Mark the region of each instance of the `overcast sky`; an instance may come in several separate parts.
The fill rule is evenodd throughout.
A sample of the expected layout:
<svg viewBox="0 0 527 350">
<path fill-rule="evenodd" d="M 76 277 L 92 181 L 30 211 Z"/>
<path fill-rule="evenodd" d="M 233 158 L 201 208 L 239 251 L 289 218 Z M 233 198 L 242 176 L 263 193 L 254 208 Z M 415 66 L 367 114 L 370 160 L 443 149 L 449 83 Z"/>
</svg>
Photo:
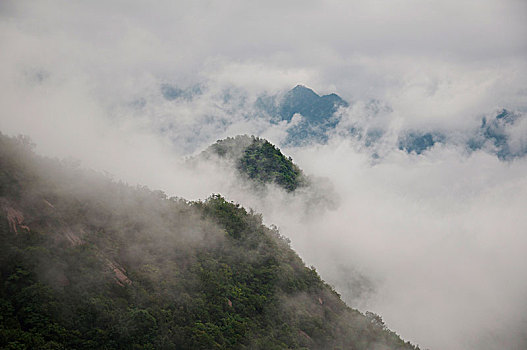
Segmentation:
<svg viewBox="0 0 527 350">
<path fill-rule="evenodd" d="M 333 138 L 327 145 L 285 150 L 310 174 L 327 177 L 340 195 L 340 207 L 306 222 L 301 196 L 293 200 L 274 188 L 267 198 L 258 198 L 217 175 L 217 169 L 203 169 L 200 179 L 181 168 L 177 160 L 218 138 L 245 132 L 259 132 L 277 143 L 285 134 L 281 125 L 271 127 L 257 120 L 244 121 L 243 112 L 218 103 L 218 91 L 229 89 L 252 99 L 262 92 L 275 93 L 303 83 L 321 93 L 335 92 L 354 104 L 345 117 L 370 121 L 360 106 L 374 98 L 389 106 L 381 121 L 390 128 L 436 128 L 453 133 L 472 128 L 500 108 L 527 112 L 527 2 L 522 0 L 499 0 L 219 1 L 21 1 L 0 0 L 0 131 L 12 135 L 22 133 L 31 136 L 41 154 L 78 158 L 85 164 L 131 183 L 140 183 L 195 200 L 217 191 L 263 212 L 267 223 L 277 223 L 309 264 L 314 264 L 325 278 L 340 288 L 349 303 L 381 314 L 404 338 L 433 349 L 524 349 L 527 343 L 527 301 L 526 220 L 527 196 L 526 161 L 503 162 L 483 151 L 468 155 L 453 147 L 440 145 L 421 157 L 394 150 L 375 166 L 351 139 Z M 165 82 L 184 88 L 199 83 L 208 88 L 202 97 L 186 104 L 163 100 L 159 87 Z M 372 292 L 359 301 L 347 289 L 353 273 L 360 273 L 370 280 Z M 176 125 L 172 139 L 158 135 L 156 127 L 168 120 Z M 217 121 L 228 120 L 233 124 L 223 129 Z M 518 135 L 519 142 L 527 142 L 525 135 Z"/>
</svg>

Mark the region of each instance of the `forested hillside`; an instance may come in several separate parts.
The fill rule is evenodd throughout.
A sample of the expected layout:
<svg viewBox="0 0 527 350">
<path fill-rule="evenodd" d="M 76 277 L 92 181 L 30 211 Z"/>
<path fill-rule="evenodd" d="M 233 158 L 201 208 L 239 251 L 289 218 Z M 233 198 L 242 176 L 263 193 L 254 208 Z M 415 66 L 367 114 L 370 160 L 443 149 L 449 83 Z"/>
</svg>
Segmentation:
<svg viewBox="0 0 527 350">
<path fill-rule="evenodd" d="M 221 157 L 230 159 L 235 162 L 235 166 L 241 175 L 247 177 L 252 180 L 257 184 L 263 184 L 274 183 L 290 192 L 300 187 L 308 185 L 308 180 L 299 167 L 293 163 L 291 158 L 286 157 L 278 148 L 266 140 L 258 137 L 243 135 L 239 135 L 233 138 L 230 137 L 223 140 L 219 140 L 208 149 L 205 154 L 215 154 Z"/>
<path fill-rule="evenodd" d="M 385 328 L 381 318 L 373 314 L 364 315 L 346 306 L 333 289 L 321 280 L 314 268 L 307 267 L 277 230 L 264 226 L 260 216 L 215 194 L 204 201 L 191 202 L 142 187 L 132 187 L 79 167 L 75 162 L 44 158 L 33 154 L 31 142 L 24 138 L 15 139 L 0 135 L 0 348 L 7 349 L 416 349 Z"/>
</svg>

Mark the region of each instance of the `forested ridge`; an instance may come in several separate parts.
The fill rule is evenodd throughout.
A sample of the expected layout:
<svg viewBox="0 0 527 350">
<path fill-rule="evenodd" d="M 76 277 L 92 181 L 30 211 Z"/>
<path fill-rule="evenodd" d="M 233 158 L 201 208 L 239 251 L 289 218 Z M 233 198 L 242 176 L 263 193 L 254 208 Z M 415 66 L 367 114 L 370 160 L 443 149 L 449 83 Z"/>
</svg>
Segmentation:
<svg viewBox="0 0 527 350">
<path fill-rule="evenodd" d="M 309 181 L 300 168 L 294 163 L 290 157 L 286 157 L 279 149 L 268 141 L 254 136 L 240 135 L 219 140 L 210 147 L 205 154 L 212 153 L 224 158 L 228 158 L 235 161 L 235 167 L 241 175 L 247 177 L 255 183 L 260 185 L 273 183 L 283 188 L 287 191 L 291 192 L 300 187 L 308 185 Z"/>
<path fill-rule="evenodd" d="M 44 158 L 35 154 L 30 141 L 23 137 L 11 138 L 0 135 L 0 348 L 11 349 L 416 349 L 385 327 L 380 317 L 373 314 L 364 315 L 346 306 L 335 291 L 321 279 L 314 268 L 307 267 L 277 230 L 263 225 L 261 216 L 216 194 L 203 201 L 192 202 L 143 187 L 133 187 L 79 167 L 75 162 Z"/>
</svg>

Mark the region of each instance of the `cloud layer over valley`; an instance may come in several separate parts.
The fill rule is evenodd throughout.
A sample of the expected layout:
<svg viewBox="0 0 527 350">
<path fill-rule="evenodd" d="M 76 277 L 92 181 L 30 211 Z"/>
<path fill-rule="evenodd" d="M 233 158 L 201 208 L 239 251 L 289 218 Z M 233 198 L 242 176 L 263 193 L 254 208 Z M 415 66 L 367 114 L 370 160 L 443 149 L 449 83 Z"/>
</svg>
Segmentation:
<svg viewBox="0 0 527 350">
<path fill-rule="evenodd" d="M 335 286 L 350 306 L 378 313 L 402 337 L 429 349 L 524 349 L 527 345 L 527 258 L 527 156 L 500 159 L 492 142 L 469 150 L 466 145 L 480 131 L 483 117 L 490 123 L 504 108 L 519 116 L 514 123 L 503 126 L 512 150 L 527 150 L 527 3 L 518 0 L 494 1 L 293 1 L 289 2 L 197 1 L 190 3 L 163 1 L 151 5 L 138 1 L 47 1 L 37 2 L 4 1 L 0 3 L 0 132 L 11 135 L 26 134 L 36 143 L 38 152 L 47 156 L 78 159 L 86 167 L 109 173 L 117 180 L 146 185 L 186 199 L 206 198 L 213 192 L 263 213 L 265 223 L 277 225 L 308 265 L 314 265 L 326 281 Z M 254 193 L 229 167 L 201 161 L 192 168 L 184 159 L 197 154 L 218 139 L 245 133 L 261 136 L 276 144 L 306 172 L 326 184 L 337 208 L 313 204 L 309 193 L 290 194 L 272 186 L 264 193 Z M 286 144 L 287 133 L 302 117 L 277 121 L 254 106 L 260 96 L 282 95 L 299 83 L 322 94 L 337 93 L 351 104 L 339 110 L 341 120 L 324 143 Z M 418 154 L 404 151 L 398 143 L 403 132 L 439 132 L 446 138 Z M 367 135 L 377 135 L 371 145 Z"/>
</svg>

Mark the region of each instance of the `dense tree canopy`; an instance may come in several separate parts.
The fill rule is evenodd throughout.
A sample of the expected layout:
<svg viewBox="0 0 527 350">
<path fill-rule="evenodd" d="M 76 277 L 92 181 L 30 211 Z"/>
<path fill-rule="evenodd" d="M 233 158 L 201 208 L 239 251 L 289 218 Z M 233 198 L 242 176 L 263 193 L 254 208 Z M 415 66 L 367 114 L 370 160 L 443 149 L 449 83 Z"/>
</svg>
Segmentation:
<svg viewBox="0 0 527 350">
<path fill-rule="evenodd" d="M 293 191 L 297 188 L 307 185 L 308 181 L 299 167 L 295 165 L 290 157 L 286 157 L 278 148 L 266 140 L 257 137 L 244 135 L 240 135 L 233 138 L 228 138 L 218 141 L 209 148 L 209 152 L 213 152 L 221 157 L 227 157 L 235 160 L 237 170 L 242 174 L 258 184 L 274 183 L 288 191 Z"/>
<path fill-rule="evenodd" d="M 333 289 L 321 280 L 314 268 L 307 267 L 277 230 L 264 226 L 260 216 L 215 194 L 204 201 L 190 202 L 142 187 L 134 188 L 80 168 L 74 163 L 42 158 L 32 153 L 30 142 L 0 136 L 0 348 L 9 349 L 371 349 L 377 346 L 393 349 L 415 349 L 386 328 L 378 316 L 364 315 L 346 306 Z M 264 146 L 263 152 L 274 154 L 275 149 Z"/>
</svg>

